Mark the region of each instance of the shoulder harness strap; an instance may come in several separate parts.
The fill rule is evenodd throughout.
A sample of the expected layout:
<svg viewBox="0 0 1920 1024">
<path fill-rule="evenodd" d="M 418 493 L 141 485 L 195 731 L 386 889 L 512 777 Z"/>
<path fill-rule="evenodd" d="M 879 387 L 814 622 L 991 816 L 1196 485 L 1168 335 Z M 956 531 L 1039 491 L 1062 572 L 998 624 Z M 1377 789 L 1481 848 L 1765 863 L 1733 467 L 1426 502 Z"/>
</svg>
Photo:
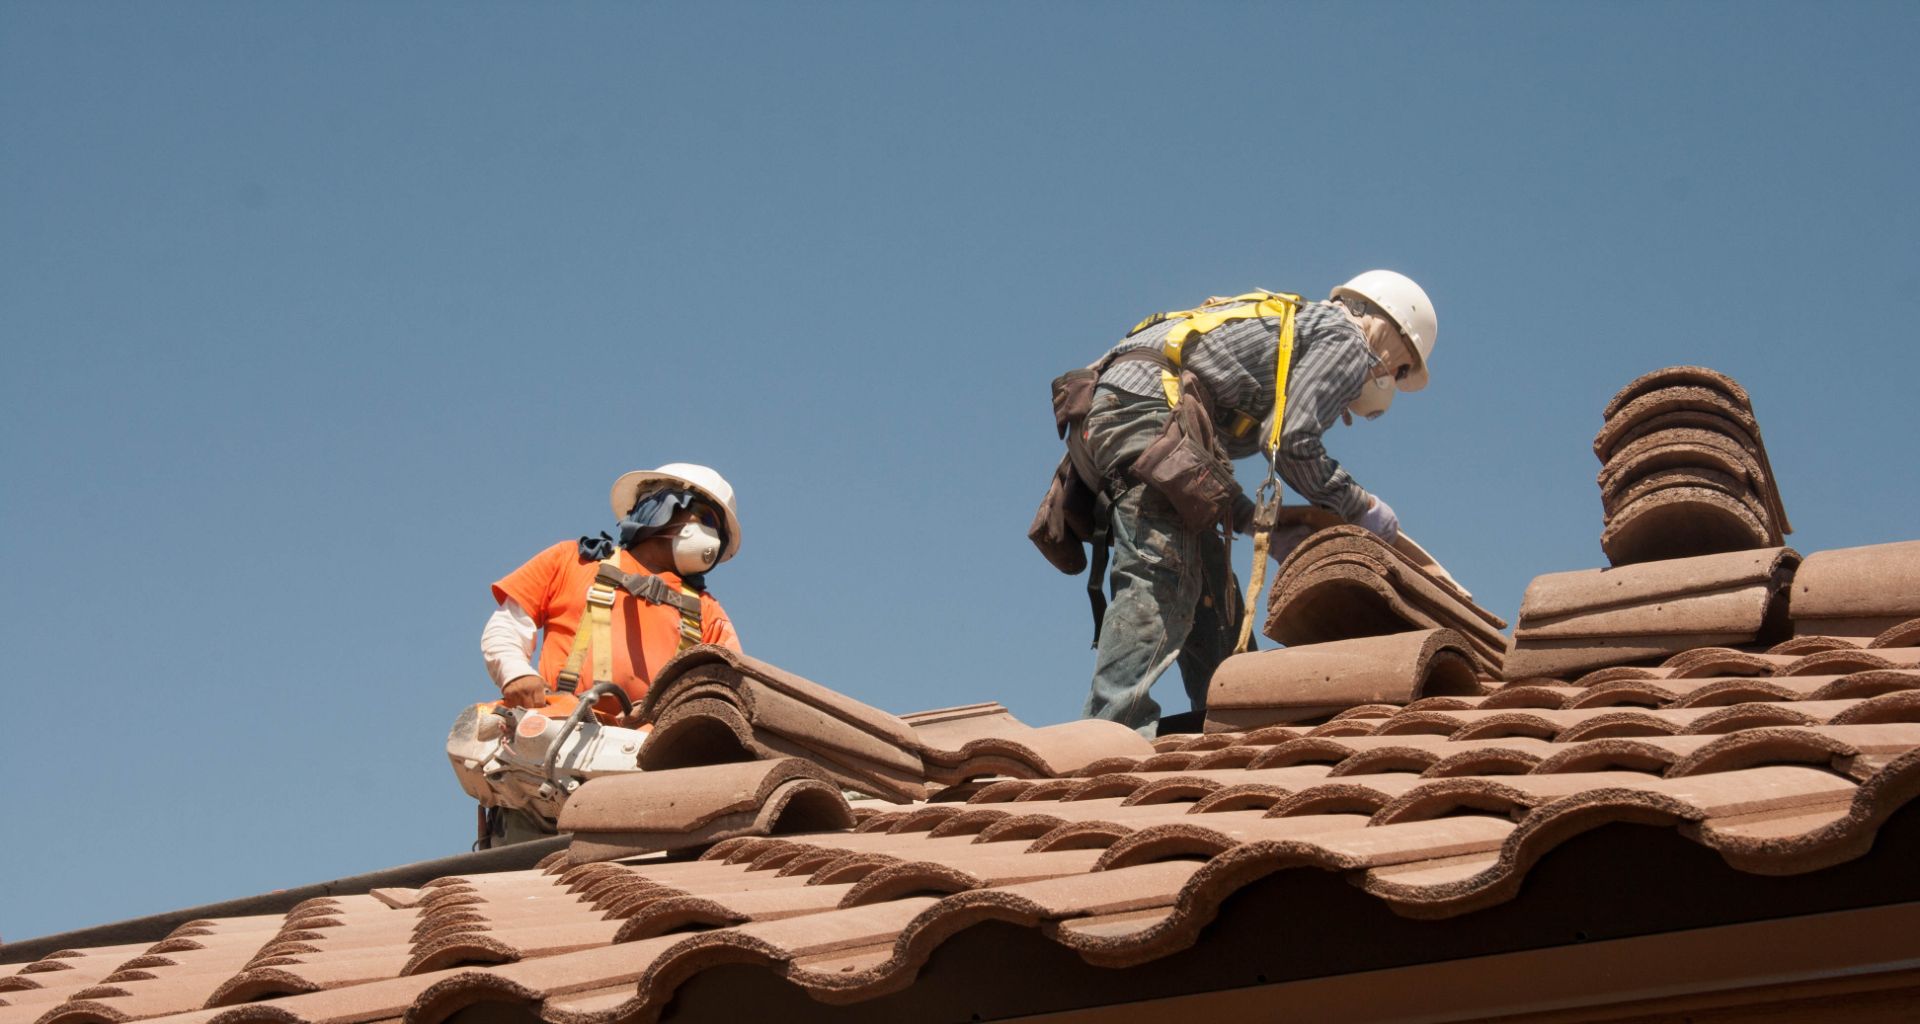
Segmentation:
<svg viewBox="0 0 1920 1024">
<path fill-rule="evenodd" d="M 673 606 L 679 611 L 680 621 L 678 651 L 702 643 L 702 608 L 698 592 L 688 586 L 675 591 L 660 577 L 647 574 L 630 574 L 619 569 L 617 552 L 601 561 L 595 577 L 587 589 L 584 629 L 577 632 L 565 666 L 558 675 L 557 688 L 564 693 L 576 693 L 588 648 L 593 651 L 593 678 L 600 682 L 612 680 L 611 610 L 618 592 L 624 591 L 637 600 Z"/>
<path fill-rule="evenodd" d="M 1157 324 L 1173 320 L 1183 321 L 1170 329 L 1161 349 L 1167 363 L 1162 367 L 1161 384 L 1169 406 L 1177 405 L 1180 395 L 1179 373 L 1183 365 L 1184 348 L 1189 341 L 1228 323 L 1255 318 L 1273 318 L 1281 320 L 1279 366 L 1277 372 L 1276 411 L 1273 437 L 1267 442 L 1270 449 L 1278 443 L 1279 409 L 1283 406 L 1285 381 L 1293 341 L 1294 315 L 1303 299 L 1296 294 L 1255 291 L 1227 298 L 1210 300 L 1196 309 L 1153 314 L 1135 326 L 1129 337 Z M 1236 437 L 1244 437 L 1260 425 L 1250 417 L 1236 415 L 1232 422 L 1218 425 L 1225 432 Z"/>
</svg>

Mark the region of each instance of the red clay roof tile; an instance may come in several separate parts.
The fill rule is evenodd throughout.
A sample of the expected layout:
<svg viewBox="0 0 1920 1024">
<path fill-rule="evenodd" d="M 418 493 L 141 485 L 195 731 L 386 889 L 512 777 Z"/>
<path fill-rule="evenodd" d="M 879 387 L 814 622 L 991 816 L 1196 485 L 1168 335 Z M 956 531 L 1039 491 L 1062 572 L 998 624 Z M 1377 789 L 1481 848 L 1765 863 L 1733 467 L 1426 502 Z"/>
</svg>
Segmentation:
<svg viewBox="0 0 1920 1024">
<path fill-rule="evenodd" d="M 1817 552 L 1806 560 L 1794 578 L 1791 609 L 1796 631 L 1878 634 L 1920 615 L 1920 540 Z"/>
<path fill-rule="evenodd" d="M 1452 630 L 1434 629 L 1250 652 L 1229 657 L 1216 671 L 1208 689 L 1206 727 L 1209 732 L 1240 731 L 1279 723 L 1352 716 L 1356 705 L 1375 703 L 1406 705 L 1426 694 L 1476 694 L 1480 692 L 1467 639 Z"/>
</svg>

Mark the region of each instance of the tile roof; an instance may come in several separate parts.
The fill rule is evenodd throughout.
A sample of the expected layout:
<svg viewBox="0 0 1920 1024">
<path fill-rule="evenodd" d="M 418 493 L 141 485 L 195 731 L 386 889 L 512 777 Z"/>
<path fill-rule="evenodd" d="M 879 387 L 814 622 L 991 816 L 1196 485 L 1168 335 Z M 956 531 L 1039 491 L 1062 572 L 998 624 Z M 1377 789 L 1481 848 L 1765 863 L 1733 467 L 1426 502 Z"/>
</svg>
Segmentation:
<svg viewBox="0 0 1920 1024">
<path fill-rule="evenodd" d="M 1146 739 L 1106 722 L 1031 728 L 992 702 L 895 717 L 757 659 L 699 648 L 666 669 L 640 712 L 656 726 L 640 757 L 648 772 L 592 778 L 573 795 L 561 820 L 572 841 L 531 868 L 475 867 L 407 883 L 388 877 L 272 913 L 236 913 L 183 922 L 158 940 L 64 950 L 0 969 L 0 1024 L 344 1024 L 500 1021 L 597 1024 L 716 1018 L 973 1020 L 1139 1004 L 1134 1019 L 1195 1012 L 1261 1013 L 1281 1004 L 1318 1019 L 1451 1019 L 1481 1013 L 1708 1010 L 1738 998 L 1831 1011 L 1835 1000 L 1910 997 L 1920 888 L 1920 638 L 1920 542 L 1799 556 L 1777 545 L 1537 578 L 1528 590 L 1510 653 L 1493 617 L 1370 535 L 1338 528 L 1315 534 L 1281 568 L 1270 624 L 1296 645 L 1232 658 L 1214 677 L 1205 732 Z M 1636 443 L 1622 415 L 1718 416 L 1759 437 L 1721 407 L 1746 395 L 1711 371 L 1684 368 L 1636 381 L 1608 409 L 1620 451 Z"/>
<path fill-rule="evenodd" d="M 1907 810 L 1920 790 L 1920 646 L 1864 647 L 1847 640 L 1805 655 L 1698 648 L 1651 665 L 1444 695 L 1356 706 L 1323 722 L 1164 738 L 1155 750 L 1097 759 L 1061 776 L 990 780 L 935 790 L 931 802 L 891 806 L 860 800 L 859 826 L 702 842 L 697 859 L 574 863 L 562 855 L 544 868 L 439 878 L 421 886 L 309 901 L 285 914 L 189 923 L 161 943 L 77 951 L 0 978 L 0 1024 L 87 1024 L 123 1020 L 345 1022 L 397 1018 L 436 1024 L 463 1008 L 493 1004 L 558 1024 L 651 1020 L 707 972 L 758 972 L 807 994 L 816 1013 L 853 1002 L 895 1009 L 971 930 L 1020 931 L 1096 970 L 1175 961 L 1158 990 L 1131 971 L 1124 992 L 1180 992 L 1196 951 L 1221 952 L 1215 922 L 1256 889 L 1342 880 L 1401 922 L 1467 920 L 1530 897 L 1532 881 L 1584 835 L 1628 824 L 1712 853 L 1716 883 L 1806 876 L 1808 892 L 1829 889 L 1823 870 L 1862 858 L 1892 822 L 1920 839 L 1920 814 Z M 826 786 L 816 766 L 785 759 L 603 778 L 584 786 L 566 812 L 589 856 L 632 854 L 602 837 L 697 831 L 716 814 L 746 814 L 783 785 Z M 1381 678 L 1418 674 L 1439 633 L 1381 638 Z M 907 717 L 929 729 L 971 720 L 1005 724 L 1002 712 L 978 707 Z M 1046 984 L 1002 963 L 994 983 Z M 1660 869 L 1645 857 L 1619 864 L 1616 878 Z M 1313 660 L 1302 650 L 1262 653 L 1262 663 Z M 1828 910 L 1847 900 L 1807 897 Z M 1920 640 L 1920 623 L 1897 635 Z"/>
</svg>

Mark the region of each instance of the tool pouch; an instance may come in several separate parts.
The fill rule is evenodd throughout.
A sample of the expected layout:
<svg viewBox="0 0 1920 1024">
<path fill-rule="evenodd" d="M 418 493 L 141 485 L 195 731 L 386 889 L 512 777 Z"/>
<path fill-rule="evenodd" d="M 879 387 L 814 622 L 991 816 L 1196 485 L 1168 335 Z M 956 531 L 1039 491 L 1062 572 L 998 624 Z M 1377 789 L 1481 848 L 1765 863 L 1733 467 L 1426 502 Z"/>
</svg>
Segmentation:
<svg viewBox="0 0 1920 1024">
<path fill-rule="evenodd" d="M 1227 455 L 1217 440 L 1203 385 L 1192 372 L 1181 373 L 1180 400 L 1173 408 L 1163 431 L 1134 462 L 1131 471 L 1134 477 L 1158 490 L 1174 508 L 1186 527 L 1197 532 L 1229 520 L 1236 496 L 1241 493 Z"/>
<path fill-rule="evenodd" d="M 1066 443 L 1068 457 L 1081 482 L 1091 489 L 1098 488 L 1099 478 L 1086 443 L 1084 424 L 1091 411 L 1093 394 L 1099 377 L 1097 369 L 1076 369 L 1055 378 L 1052 384 L 1052 398 L 1057 433 Z"/>
<path fill-rule="evenodd" d="M 1058 465 L 1028 532 L 1028 537 L 1051 565 L 1068 575 L 1078 575 L 1088 567 L 1084 545 L 1095 537 L 1094 517 L 1098 480 L 1084 436 L 1084 423 L 1091 410 L 1093 393 L 1100 374 L 1099 368 L 1081 368 L 1064 373 L 1052 381 L 1052 400 L 1057 434 L 1066 442 L 1067 454 Z"/>
<path fill-rule="evenodd" d="M 1102 481 L 1087 443 L 1085 422 L 1092 409 L 1093 395 L 1102 372 L 1118 361 L 1147 361 L 1164 368 L 1171 365 L 1159 351 L 1143 349 L 1109 355 L 1090 367 L 1068 371 L 1052 380 L 1052 401 L 1057 434 L 1066 442 L 1067 453 L 1056 469 L 1028 532 L 1028 537 L 1052 565 L 1067 575 L 1078 575 L 1090 565 L 1084 544 L 1105 545 L 1106 537 L 1100 533 L 1096 513 Z"/>
<path fill-rule="evenodd" d="M 1069 371 L 1055 378 L 1052 383 L 1052 397 L 1057 433 L 1063 440 L 1067 436 L 1070 425 L 1083 422 L 1091 410 L 1092 396 L 1100 373 L 1092 368 L 1082 368 Z"/>
<path fill-rule="evenodd" d="M 1068 575 L 1077 575 L 1087 569 L 1088 561 L 1084 545 L 1094 535 L 1093 517 L 1096 495 L 1081 478 L 1070 456 L 1060 461 L 1028 532 L 1028 537 L 1044 557 L 1058 570 Z"/>
</svg>

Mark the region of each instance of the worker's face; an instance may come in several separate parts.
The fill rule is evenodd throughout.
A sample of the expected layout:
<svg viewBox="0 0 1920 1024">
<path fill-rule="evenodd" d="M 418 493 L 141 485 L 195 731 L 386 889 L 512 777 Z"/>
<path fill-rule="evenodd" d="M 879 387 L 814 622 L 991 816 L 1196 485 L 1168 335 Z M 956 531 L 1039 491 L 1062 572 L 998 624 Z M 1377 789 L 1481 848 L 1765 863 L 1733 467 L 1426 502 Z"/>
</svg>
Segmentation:
<svg viewBox="0 0 1920 1024">
<path fill-rule="evenodd" d="M 1372 374 L 1375 379 L 1387 378 L 1397 382 L 1406 379 L 1414 367 L 1414 350 L 1404 335 L 1390 319 L 1375 313 L 1365 317 L 1365 331 L 1370 348 L 1381 359 Z"/>
<path fill-rule="evenodd" d="M 697 501 L 690 505 L 676 510 L 668 521 L 668 526 L 678 526 L 688 523 L 698 523 L 719 532 L 722 528 L 724 522 L 720 513 L 711 506 L 701 501 Z"/>
<path fill-rule="evenodd" d="M 720 530 L 720 514 L 704 501 L 696 501 L 683 509 L 674 509 L 674 515 L 665 523 L 669 526 L 683 526 L 688 523 L 698 523 L 702 526 L 711 526 L 716 530 Z"/>
</svg>

